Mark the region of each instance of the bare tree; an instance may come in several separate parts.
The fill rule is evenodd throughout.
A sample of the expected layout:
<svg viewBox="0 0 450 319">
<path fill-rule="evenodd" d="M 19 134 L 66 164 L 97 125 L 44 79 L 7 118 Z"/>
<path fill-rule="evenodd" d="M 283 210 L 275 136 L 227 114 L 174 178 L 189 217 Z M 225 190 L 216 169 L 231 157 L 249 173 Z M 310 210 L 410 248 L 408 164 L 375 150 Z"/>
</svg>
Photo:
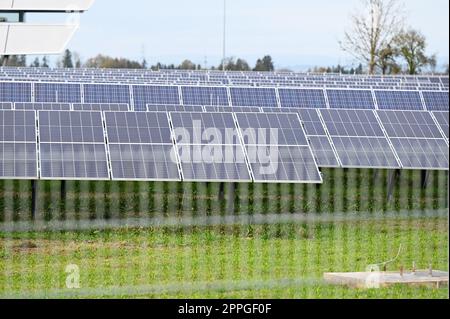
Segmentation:
<svg viewBox="0 0 450 319">
<path fill-rule="evenodd" d="M 398 0 L 361 0 L 364 10 L 351 16 L 351 20 L 353 25 L 351 29 L 345 33 L 344 40 L 340 42 L 341 48 L 368 66 L 369 73 L 374 74 L 379 61 L 380 51 L 386 48 L 391 44 L 394 37 L 399 33 L 403 26 L 404 18 L 403 7 Z"/>
</svg>

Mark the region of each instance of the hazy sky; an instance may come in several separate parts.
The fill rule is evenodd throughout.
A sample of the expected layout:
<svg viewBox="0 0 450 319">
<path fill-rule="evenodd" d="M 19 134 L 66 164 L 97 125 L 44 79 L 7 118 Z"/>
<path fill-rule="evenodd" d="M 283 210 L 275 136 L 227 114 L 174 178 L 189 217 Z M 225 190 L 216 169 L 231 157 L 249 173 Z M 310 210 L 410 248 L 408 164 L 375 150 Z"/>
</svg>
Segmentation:
<svg viewBox="0 0 450 319">
<path fill-rule="evenodd" d="M 178 63 L 185 57 L 203 65 L 206 57 L 208 65 L 219 63 L 222 56 L 223 0 L 128 0 L 96 0 L 94 6 L 81 17 L 81 27 L 70 44 L 70 48 L 80 53 L 83 60 L 99 53 L 142 60 L 144 54 L 150 64 L 159 61 L 166 63 Z M 360 4 L 358 0 L 227 0 L 228 11 L 227 45 L 227 56 L 243 57 L 253 64 L 257 57 L 269 54 L 273 56 L 277 67 L 287 67 L 296 68 L 303 66 L 341 64 L 349 65 L 352 61 L 340 49 L 338 43 L 349 23 L 349 15 Z M 437 53 L 440 63 L 448 63 L 449 41 L 449 0 L 404 0 L 408 24 L 424 33 L 428 39 L 429 53 Z M 64 21 L 66 16 L 51 16 L 52 21 Z M 36 16 L 28 16 L 28 22 L 37 21 Z"/>
</svg>

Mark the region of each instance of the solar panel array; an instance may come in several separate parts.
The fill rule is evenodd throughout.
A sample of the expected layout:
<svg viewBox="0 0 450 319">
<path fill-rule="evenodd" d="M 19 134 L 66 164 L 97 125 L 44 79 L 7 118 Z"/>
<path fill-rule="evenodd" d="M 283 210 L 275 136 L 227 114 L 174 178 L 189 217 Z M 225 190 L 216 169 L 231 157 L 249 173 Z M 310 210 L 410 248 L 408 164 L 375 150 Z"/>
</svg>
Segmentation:
<svg viewBox="0 0 450 319">
<path fill-rule="evenodd" d="M 0 68 L 1 155 L 0 178 L 122 180 L 233 181 L 321 183 L 318 167 L 434 169 L 448 169 L 448 77 L 381 77 L 278 73 L 168 71 L 35 69 L 23 68 Z"/>
</svg>

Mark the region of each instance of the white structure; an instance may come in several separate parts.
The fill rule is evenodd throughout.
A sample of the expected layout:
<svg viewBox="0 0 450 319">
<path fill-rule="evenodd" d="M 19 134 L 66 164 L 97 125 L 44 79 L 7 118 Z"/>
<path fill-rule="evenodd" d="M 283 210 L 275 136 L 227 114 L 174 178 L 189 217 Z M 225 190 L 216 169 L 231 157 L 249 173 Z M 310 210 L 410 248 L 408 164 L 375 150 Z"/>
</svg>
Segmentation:
<svg viewBox="0 0 450 319">
<path fill-rule="evenodd" d="M 78 24 L 33 24 L 23 23 L 23 17 L 28 12 L 40 12 L 44 13 L 59 12 L 83 12 L 89 9 L 95 0 L 0 0 L 0 34 L 0 55 L 28 55 L 51 54 L 61 54 L 77 29 Z M 12 22 L 7 19 L 2 17 L 1 13 L 6 17 L 12 18 Z"/>
</svg>

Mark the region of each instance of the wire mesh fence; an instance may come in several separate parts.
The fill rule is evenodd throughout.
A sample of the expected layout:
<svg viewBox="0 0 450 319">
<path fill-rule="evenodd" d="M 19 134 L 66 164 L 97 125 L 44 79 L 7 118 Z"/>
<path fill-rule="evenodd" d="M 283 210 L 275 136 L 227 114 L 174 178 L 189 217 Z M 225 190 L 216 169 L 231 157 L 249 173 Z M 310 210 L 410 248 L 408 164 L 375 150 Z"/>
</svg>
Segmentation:
<svg viewBox="0 0 450 319">
<path fill-rule="evenodd" d="M 319 185 L 234 183 L 198 183 L 51 181 L 0 181 L 0 298 L 26 297 L 83 298 L 92 297 L 211 298 L 448 298 L 448 288 L 433 289 L 421 287 L 397 286 L 379 289 L 354 289 L 329 285 L 322 280 L 325 272 L 365 271 L 368 266 L 391 259 L 403 247 L 400 257 L 388 267 L 393 270 L 415 266 L 426 270 L 431 264 L 433 268 L 448 271 L 448 171 L 421 172 L 366 169 L 322 169 L 324 183 Z"/>
</svg>

